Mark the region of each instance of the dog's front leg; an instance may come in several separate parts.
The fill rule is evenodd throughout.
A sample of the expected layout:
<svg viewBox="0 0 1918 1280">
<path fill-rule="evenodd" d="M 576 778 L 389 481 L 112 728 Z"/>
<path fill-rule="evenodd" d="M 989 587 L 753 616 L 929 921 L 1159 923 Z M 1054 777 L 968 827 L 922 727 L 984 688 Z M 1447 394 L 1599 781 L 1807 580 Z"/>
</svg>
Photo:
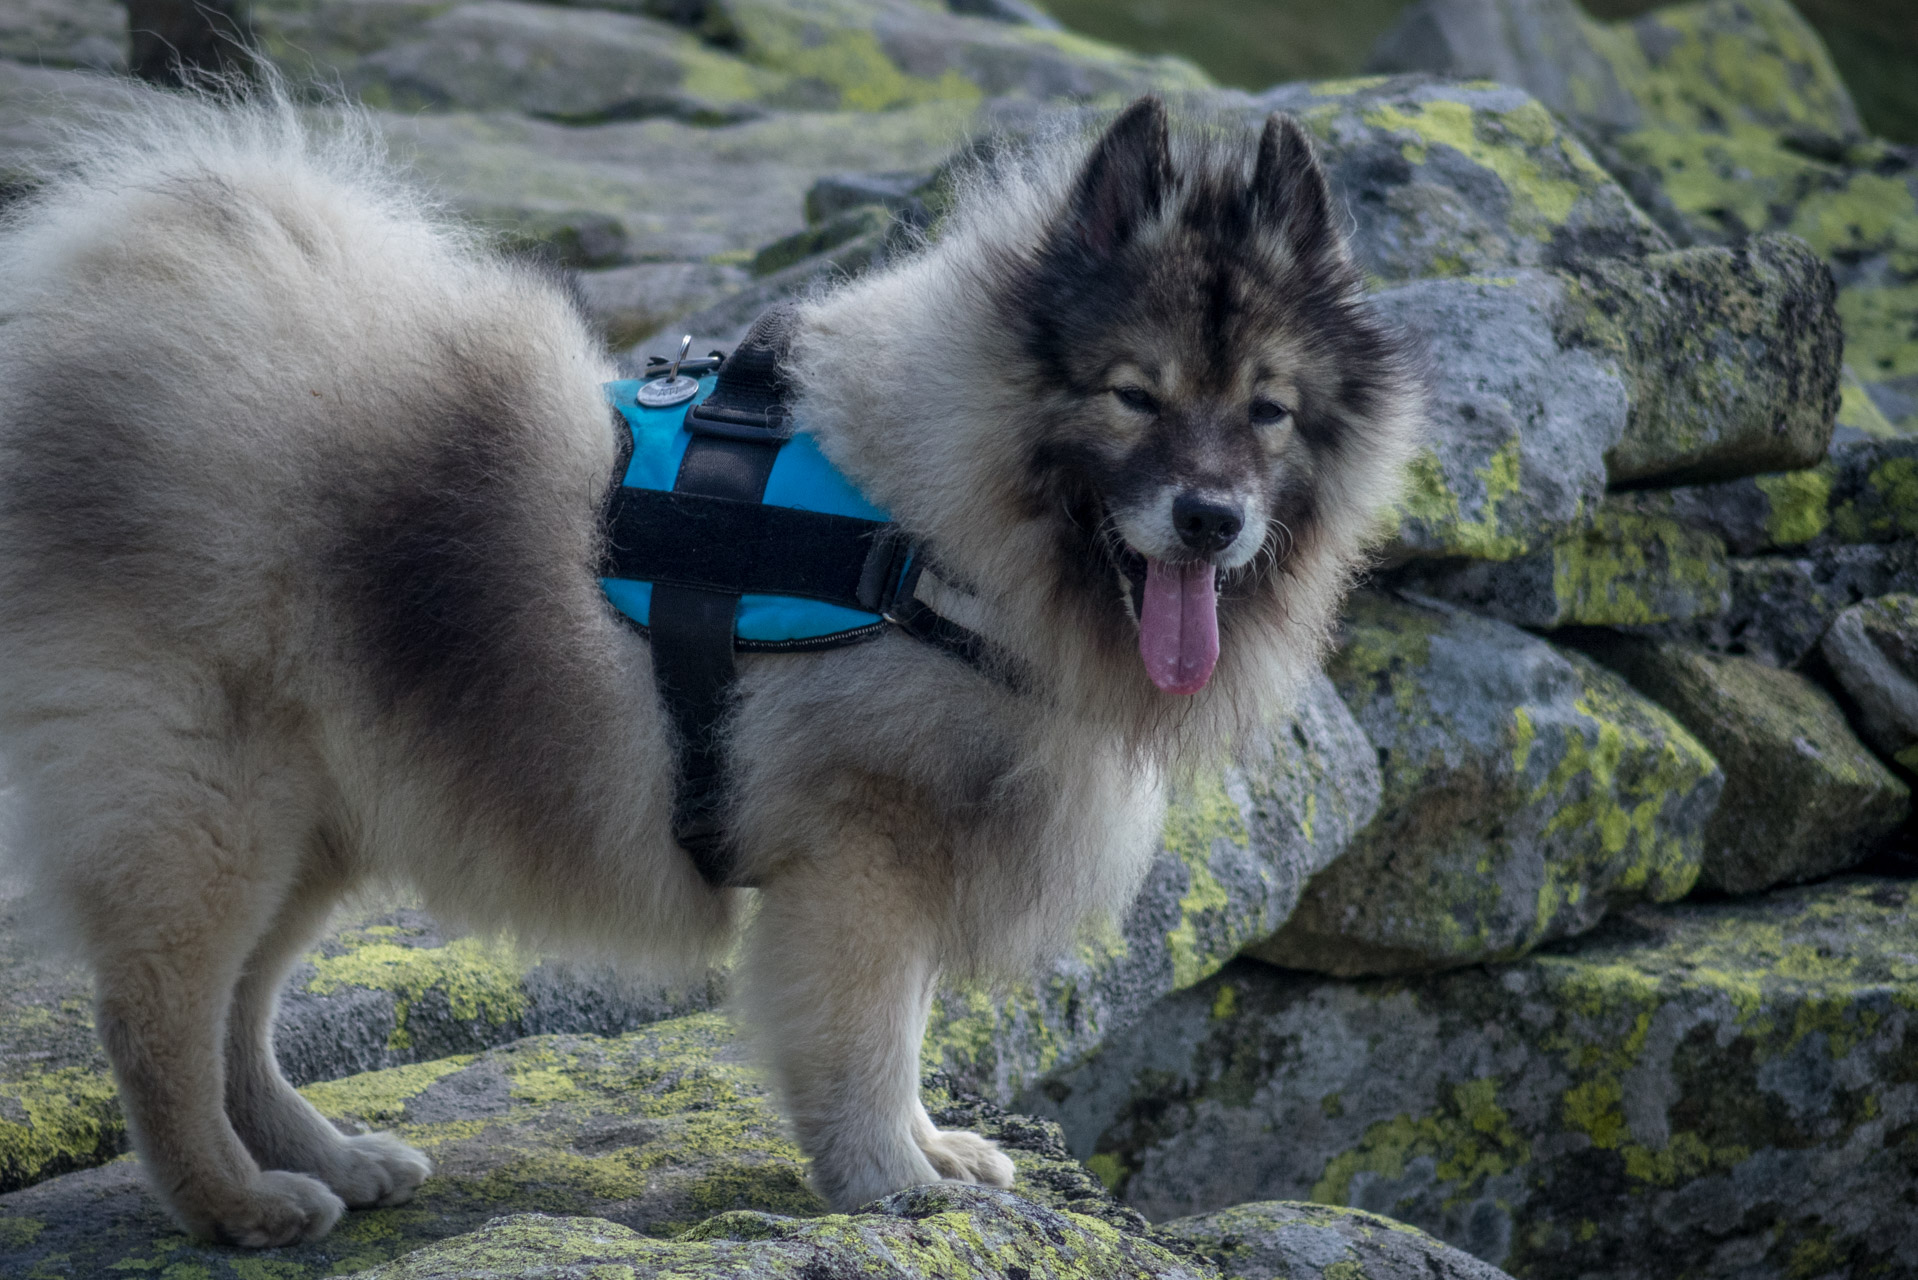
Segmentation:
<svg viewBox="0 0 1918 1280">
<path fill-rule="evenodd" d="M 936 1130 L 919 1101 L 919 1055 L 936 967 L 936 927 L 927 894 L 889 841 L 874 837 L 849 842 L 834 856 L 785 864 L 764 887 L 749 954 L 745 999 L 749 1015 L 763 1041 L 801 1145 L 811 1159 L 814 1184 L 836 1209 L 849 1210 L 907 1186 L 944 1179 L 1010 1186 L 1014 1166 L 992 1143 L 972 1133 Z"/>
</svg>

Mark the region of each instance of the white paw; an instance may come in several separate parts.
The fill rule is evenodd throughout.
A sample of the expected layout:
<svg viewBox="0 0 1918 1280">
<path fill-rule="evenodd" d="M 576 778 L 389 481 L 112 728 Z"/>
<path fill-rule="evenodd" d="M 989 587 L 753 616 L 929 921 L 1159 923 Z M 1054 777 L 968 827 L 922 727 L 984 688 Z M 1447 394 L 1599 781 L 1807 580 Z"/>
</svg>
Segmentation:
<svg viewBox="0 0 1918 1280">
<path fill-rule="evenodd" d="M 929 1140 L 920 1140 L 921 1150 L 943 1180 L 969 1182 L 1004 1188 L 1012 1187 L 1015 1174 L 1013 1162 L 990 1141 L 971 1131 L 936 1131 Z"/>
<path fill-rule="evenodd" d="M 389 1133 L 368 1133 L 344 1137 L 327 1159 L 320 1177 L 351 1208 L 382 1207 L 406 1203 L 433 1169 L 427 1157 Z"/>
<path fill-rule="evenodd" d="M 316 1240 L 330 1232 L 346 1207 L 325 1184 L 308 1175 L 268 1170 L 248 1185 L 242 1194 L 217 1206 L 183 1207 L 183 1215 L 194 1232 L 219 1242 L 250 1248 L 272 1248 L 303 1240 Z"/>
</svg>

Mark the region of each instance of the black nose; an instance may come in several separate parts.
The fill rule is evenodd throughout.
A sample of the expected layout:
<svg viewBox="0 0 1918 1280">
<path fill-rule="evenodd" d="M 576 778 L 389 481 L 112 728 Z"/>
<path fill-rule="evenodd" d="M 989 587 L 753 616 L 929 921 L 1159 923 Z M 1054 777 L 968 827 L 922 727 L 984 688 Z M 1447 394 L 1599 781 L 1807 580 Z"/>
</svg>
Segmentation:
<svg viewBox="0 0 1918 1280">
<path fill-rule="evenodd" d="M 1239 505 L 1210 496 L 1188 492 L 1175 497 L 1172 513 L 1174 527 L 1187 547 L 1202 553 L 1217 552 L 1229 546 L 1241 531 L 1244 522 L 1243 511 Z"/>
</svg>

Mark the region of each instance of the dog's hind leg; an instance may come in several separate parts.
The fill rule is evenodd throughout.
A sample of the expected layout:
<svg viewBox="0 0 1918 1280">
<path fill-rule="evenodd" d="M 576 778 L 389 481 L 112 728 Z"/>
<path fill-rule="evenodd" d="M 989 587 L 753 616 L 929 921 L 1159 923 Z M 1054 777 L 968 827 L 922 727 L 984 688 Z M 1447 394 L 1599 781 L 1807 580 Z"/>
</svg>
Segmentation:
<svg viewBox="0 0 1918 1280">
<path fill-rule="evenodd" d="M 919 1056 L 936 969 L 936 930 L 925 917 L 925 896 L 887 840 L 854 838 L 830 858 L 785 865 L 764 887 L 754 923 L 745 997 L 756 1031 L 763 1039 L 801 1145 L 811 1159 L 814 1185 L 837 1209 L 848 1210 L 905 1187 L 945 1179 L 1009 1186 L 1014 1172 L 1010 1160 L 977 1134 L 936 1130 L 919 1100 Z"/>
<path fill-rule="evenodd" d="M 409 1200 L 432 1168 L 424 1155 L 387 1133 L 342 1134 L 286 1082 L 273 1051 L 272 1026 L 280 988 L 289 970 L 324 923 L 342 888 L 337 878 L 308 863 L 308 878 L 295 885 L 270 927 L 257 944 L 236 987 L 226 1030 L 226 1109 L 235 1130 L 262 1168 L 310 1173 L 320 1179 L 351 1208 L 395 1205 Z"/>
<path fill-rule="evenodd" d="M 320 1180 L 304 1173 L 262 1169 L 229 1121 L 223 1102 L 227 1018 L 249 954 L 272 923 L 299 873 L 300 848 L 284 843 L 298 800 L 275 794 L 273 762 L 248 758 L 225 736 L 121 714 L 80 731 L 90 748 L 73 751 L 36 783 L 37 835 L 56 847 L 65 891 L 96 973 L 96 1023 L 109 1057 L 132 1137 L 153 1187 L 192 1233 L 221 1242 L 265 1248 L 325 1235 L 344 1209 L 341 1199 Z"/>
</svg>

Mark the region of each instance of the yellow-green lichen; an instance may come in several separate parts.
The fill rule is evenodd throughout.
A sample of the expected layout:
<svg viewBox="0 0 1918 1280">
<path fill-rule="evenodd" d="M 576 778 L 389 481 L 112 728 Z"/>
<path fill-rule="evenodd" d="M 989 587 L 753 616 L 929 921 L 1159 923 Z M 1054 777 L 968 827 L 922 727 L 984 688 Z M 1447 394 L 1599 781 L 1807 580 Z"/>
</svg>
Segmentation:
<svg viewBox="0 0 1918 1280">
<path fill-rule="evenodd" d="M 1384 104 L 1364 113 L 1365 122 L 1386 130 L 1414 135 L 1400 147 L 1408 163 L 1423 164 L 1429 147 L 1443 144 L 1494 173 L 1502 181 L 1511 201 L 1509 219 L 1515 229 L 1545 241 L 1567 219 L 1578 199 L 1591 187 L 1610 184 L 1610 180 L 1578 144 L 1563 138 L 1545 107 L 1533 100 L 1507 113 L 1476 111 L 1466 102 L 1440 100 L 1424 103 L 1412 111 Z M 1566 172 L 1548 174 L 1531 153 L 1558 144 Z"/>
<path fill-rule="evenodd" d="M 1808 542 L 1822 534 L 1830 526 L 1832 485 L 1835 469 L 1827 462 L 1815 469 L 1758 476 L 1755 483 L 1768 500 L 1766 531 L 1770 545 L 1781 547 L 1792 546 Z"/>
<path fill-rule="evenodd" d="M 1366 1172 L 1392 1179 L 1403 1177 L 1411 1161 L 1427 1157 L 1434 1162 L 1434 1175 L 1448 1187 L 1448 1206 L 1471 1200 L 1487 1182 L 1531 1161 L 1530 1143 L 1512 1127 L 1510 1115 L 1497 1103 L 1497 1081 L 1487 1078 L 1446 1086 L 1441 1109 L 1420 1118 L 1403 1115 L 1368 1126 L 1358 1146 L 1330 1159 L 1310 1192 L 1311 1201 L 1332 1205 L 1350 1204 L 1353 1179 Z"/>
<path fill-rule="evenodd" d="M 1190 881 L 1181 899 L 1179 923 L 1167 934 L 1175 990 L 1191 986 L 1219 969 L 1237 949 L 1238 939 L 1215 953 L 1202 936 L 1211 916 L 1224 912 L 1231 904 L 1230 896 L 1210 870 L 1214 842 L 1222 839 L 1241 849 L 1249 847 L 1250 837 L 1237 804 L 1225 790 L 1223 775 L 1208 772 L 1175 794 L 1169 807 L 1164 832 L 1165 847 L 1185 866 Z"/>
<path fill-rule="evenodd" d="M 1731 584 L 1722 544 L 1714 535 L 1687 528 L 1675 520 L 1599 509 L 1586 527 L 1555 539 L 1552 553 L 1556 622 L 1592 625 L 1624 625 L 1654 623 L 1718 612 Z"/>
<path fill-rule="evenodd" d="M 1527 552 L 1529 543 L 1521 536 L 1508 532 L 1502 506 L 1521 493 L 1520 466 L 1522 443 L 1516 435 L 1492 453 L 1484 466 L 1474 470 L 1483 494 L 1475 516 L 1467 517 L 1460 495 L 1452 490 L 1445 478 L 1438 455 L 1429 448 L 1420 449 L 1407 468 L 1407 484 L 1400 508 L 1404 519 L 1425 525 L 1426 535 L 1412 539 L 1417 546 L 1431 541 L 1448 553 L 1486 560 L 1510 560 Z"/>
<path fill-rule="evenodd" d="M 399 1051 L 411 1046 L 408 1018 L 415 1006 L 431 993 L 444 999 L 454 1019 L 483 1021 L 504 1027 L 522 1014 L 527 1003 L 522 978 L 525 961 L 506 947 L 470 938 L 456 939 L 436 947 L 419 947 L 351 934 L 343 936 L 347 948 L 342 954 L 309 956 L 316 971 L 305 990 L 323 996 L 352 986 L 391 992 L 395 1001 L 395 1026 L 388 1039 L 388 1047 Z"/>
<path fill-rule="evenodd" d="M 62 1171 L 94 1165 L 120 1149 L 125 1131 L 114 1083 L 107 1073 L 87 1067 L 63 1067 L 0 1082 L 0 1101 L 10 1104 L 5 1112 L 24 1117 L 19 1121 L 0 1113 L 0 1176 L 8 1185 L 23 1186 Z"/>
</svg>

